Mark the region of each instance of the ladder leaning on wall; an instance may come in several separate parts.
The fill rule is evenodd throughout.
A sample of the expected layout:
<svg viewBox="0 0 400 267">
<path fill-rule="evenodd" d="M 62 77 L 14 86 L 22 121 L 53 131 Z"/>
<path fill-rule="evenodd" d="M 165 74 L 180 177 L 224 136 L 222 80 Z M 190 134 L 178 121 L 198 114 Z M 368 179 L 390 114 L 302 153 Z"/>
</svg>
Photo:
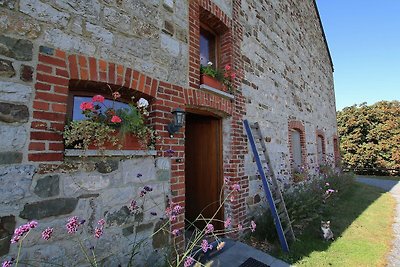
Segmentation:
<svg viewBox="0 0 400 267">
<path fill-rule="evenodd" d="M 266 148 L 265 141 L 262 135 L 258 122 L 250 125 L 248 120 L 244 120 L 244 124 L 247 136 L 249 140 L 252 152 L 256 162 L 259 174 L 261 177 L 264 189 L 278 235 L 283 252 L 289 252 L 288 240 L 295 240 L 294 234 L 284 200 L 281 191 L 280 191 L 276 177 L 273 171 L 269 156 Z M 271 184 L 267 181 L 265 169 L 271 178 Z"/>
</svg>

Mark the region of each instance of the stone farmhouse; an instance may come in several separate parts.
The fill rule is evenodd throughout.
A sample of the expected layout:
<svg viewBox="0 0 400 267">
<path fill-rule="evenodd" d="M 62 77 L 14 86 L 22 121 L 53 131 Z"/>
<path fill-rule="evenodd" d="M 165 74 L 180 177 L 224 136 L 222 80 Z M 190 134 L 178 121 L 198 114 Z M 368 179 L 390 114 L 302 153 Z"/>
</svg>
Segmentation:
<svg viewBox="0 0 400 267">
<path fill-rule="evenodd" d="M 66 220 L 74 215 L 85 219 L 90 233 L 102 217 L 106 219 L 105 232 L 96 248 L 99 255 L 109 255 L 110 246 L 118 252 L 106 266 L 126 262 L 135 238 L 149 236 L 160 228 L 165 208 L 171 201 L 184 207 L 184 211 L 169 228 L 184 230 L 185 219 L 192 220 L 208 204 L 218 200 L 225 180 L 240 184 L 239 195 L 234 200 L 226 202 L 216 217 L 221 220 L 231 216 L 233 225 L 248 225 L 255 211 L 261 208 L 264 197 L 242 123 L 243 119 L 259 123 L 266 140 L 274 169 L 283 185 L 293 183 L 293 172 L 300 166 L 305 166 L 307 172 L 314 173 L 320 164 L 333 164 L 339 158 L 333 80 L 333 65 L 315 1 L 306 0 L 65 0 L 0 0 L 0 250 L 1 259 L 16 255 L 17 246 L 10 243 L 14 228 L 30 220 L 37 220 L 39 231 L 33 232 L 24 246 L 23 257 L 59 262 L 84 260 L 65 229 Z M 65 148 L 62 133 L 67 122 L 73 118 L 74 107 L 79 107 L 78 97 L 105 94 L 107 86 L 118 88 L 127 94 L 148 99 L 150 112 L 147 123 L 153 126 L 159 136 L 152 150 L 106 150 L 106 160 L 98 150 L 85 151 Z M 210 86 L 201 80 L 200 67 L 209 63 L 218 68 L 230 67 L 232 83 L 231 88 Z M 147 212 L 133 215 L 128 208 L 130 201 L 141 192 L 144 184 L 152 187 L 152 199 L 159 204 L 146 207 Z M 157 258 L 170 237 L 158 231 L 146 246 L 146 259 Z M 172 135 L 167 130 L 177 108 L 186 112 L 185 125 Z M 54 237 L 47 241 L 40 239 L 40 232 L 47 227 L 54 227 Z M 218 208 L 212 204 L 205 212 L 211 214 Z M 183 244 L 183 236 L 174 241 Z"/>
</svg>

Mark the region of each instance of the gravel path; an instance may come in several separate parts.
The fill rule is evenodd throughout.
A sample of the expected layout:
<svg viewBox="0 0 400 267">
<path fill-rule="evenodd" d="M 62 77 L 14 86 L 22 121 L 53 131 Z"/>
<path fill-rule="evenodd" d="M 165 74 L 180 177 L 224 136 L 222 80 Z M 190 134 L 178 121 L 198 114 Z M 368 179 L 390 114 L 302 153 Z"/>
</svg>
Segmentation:
<svg viewBox="0 0 400 267">
<path fill-rule="evenodd" d="M 395 217 L 393 227 L 395 238 L 393 245 L 393 249 L 388 257 L 388 267 L 400 267 L 400 181 L 385 180 L 377 179 L 367 178 L 359 176 L 355 179 L 359 182 L 378 187 L 390 192 L 397 201 L 397 205 Z"/>
</svg>

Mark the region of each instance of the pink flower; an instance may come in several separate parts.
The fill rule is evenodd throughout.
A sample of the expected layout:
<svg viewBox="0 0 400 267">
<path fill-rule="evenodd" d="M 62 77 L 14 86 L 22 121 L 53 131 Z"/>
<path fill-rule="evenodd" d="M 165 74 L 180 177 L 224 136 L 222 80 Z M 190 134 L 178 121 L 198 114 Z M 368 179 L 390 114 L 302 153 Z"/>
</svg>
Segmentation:
<svg viewBox="0 0 400 267">
<path fill-rule="evenodd" d="M 227 228 L 231 225 L 231 219 L 229 216 L 224 222 L 224 227 Z"/>
<path fill-rule="evenodd" d="M 212 224 L 208 224 L 206 225 L 205 234 L 207 234 L 212 233 L 214 230 L 214 226 Z"/>
<path fill-rule="evenodd" d="M 47 227 L 49 228 L 47 228 L 43 231 L 41 237 L 42 235 L 42 239 L 47 240 L 49 240 L 50 239 L 53 232 L 53 228 Z"/>
<path fill-rule="evenodd" d="M 201 245 L 201 249 L 202 249 L 205 254 L 209 248 L 210 250 L 214 247 L 212 245 L 208 244 L 207 240 L 203 239 Z"/>
<path fill-rule="evenodd" d="M 227 186 L 229 183 L 229 178 L 228 177 L 224 177 L 224 182 Z"/>
<path fill-rule="evenodd" d="M 105 223 L 106 223 L 105 219 L 101 219 L 98 221 L 98 225 L 101 225 L 99 226 L 104 227 Z"/>
<path fill-rule="evenodd" d="M 252 219 L 251 224 L 251 232 L 255 232 L 256 228 L 256 224 Z"/>
<path fill-rule="evenodd" d="M 76 216 L 72 216 L 74 217 L 69 218 L 67 224 L 66 223 L 67 232 L 70 234 L 76 233 L 80 224 L 78 221 L 78 217 Z"/>
<path fill-rule="evenodd" d="M 116 123 L 121 123 L 122 122 L 121 118 L 115 115 L 113 117 L 112 115 L 111 122 Z"/>
<path fill-rule="evenodd" d="M 241 231 L 243 230 L 243 226 L 240 224 L 238 224 L 238 230 Z"/>
<path fill-rule="evenodd" d="M 190 267 L 194 262 L 194 258 L 190 257 L 188 257 L 185 259 L 184 266 L 185 267 Z"/>
<path fill-rule="evenodd" d="M 232 73 L 231 76 L 232 79 L 235 79 L 236 77 L 236 73 Z"/>
<path fill-rule="evenodd" d="M 94 233 L 95 238 L 100 238 L 102 236 L 103 232 L 103 227 L 96 227 L 95 230 L 95 235 Z"/>
<path fill-rule="evenodd" d="M 115 92 L 112 94 L 114 99 L 120 98 L 121 96 L 122 95 L 118 92 Z"/>
<path fill-rule="evenodd" d="M 95 95 L 94 97 L 93 95 L 92 102 L 96 102 L 103 103 L 105 99 L 102 95 Z"/>
<path fill-rule="evenodd" d="M 331 185 L 327 182 L 326 181 L 325 186 L 329 186 Z"/>
<path fill-rule="evenodd" d="M 231 67 L 228 63 L 226 66 L 225 64 L 225 70 L 228 71 L 232 68 Z"/>
<path fill-rule="evenodd" d="M 15 243 L 19 242 L 19 241 L 23 235 L 27 233 L 32 229 L 37 227 L 38 223 L 35 221 L 31 221 L 25 224 L 20 226 L 14 230 L 14 235 L 11 240 L 11 243 Z"/>
<path fill-rule="evenodd" d="M 172 232 L 173 235 L 175 236 L 179 236 L 180 234 L 180 230 L 176 229 L 175 228 Z"/>
<path fill-rule="evenodd" d="M 11 267 L 13 263 L 12 261 L 7 260 L 2 263 L 2 267 Z"/>
<path fill-rule="evenodd" d="M 232 186 L 232 190 L 239 191 L 240 189 L 240 185 L 239 184 L 235 184 Z"/>
<path fill-rule="evenodd" d="M 130 204 L 130 209 L 132 212 L 138 208 L 136 200 L 132 200 Z"/>
<path fill-rule="evenodd" d="M 80 109 L 84 111 L 87 110 L 93 110 L 94 108 L 94 106 L 92 102 L 82 102 L 80 105 Z"/>
</svg>

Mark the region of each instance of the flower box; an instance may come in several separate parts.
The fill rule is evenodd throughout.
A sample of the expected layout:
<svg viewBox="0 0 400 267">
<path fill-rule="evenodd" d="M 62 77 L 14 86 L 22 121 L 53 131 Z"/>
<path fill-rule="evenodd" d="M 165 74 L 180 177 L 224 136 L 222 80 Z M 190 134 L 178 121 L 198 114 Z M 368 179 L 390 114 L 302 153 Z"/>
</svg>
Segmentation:
<svg viewBox="0 0 400 267">
<path fill-rule="evenodd" d="M 128 133 L 122 136 L 118 133 L 120 132 L 116 132 L 111 135 L 115 137 L 119 140 L 118 142 L 114 144 L 111 142 L 105 142 L 104 145 L 99 146 L 93 143 L 88 146 L 88 149 L 98 149 L 115 150 L 119 149 L 124 150 L 147 150 L 148 148 L 146 143 L 138 137 L 136 135 Z"/>
<path fill-rule="evenodd" d="M 225 91 L 226 91 L 225 87 L 221 82 L 214 78 L 210 76 L 203 74 L 201 74 L 200 79 L 200 84 L 203 84 L 218 90 Z"/>
</svg>

